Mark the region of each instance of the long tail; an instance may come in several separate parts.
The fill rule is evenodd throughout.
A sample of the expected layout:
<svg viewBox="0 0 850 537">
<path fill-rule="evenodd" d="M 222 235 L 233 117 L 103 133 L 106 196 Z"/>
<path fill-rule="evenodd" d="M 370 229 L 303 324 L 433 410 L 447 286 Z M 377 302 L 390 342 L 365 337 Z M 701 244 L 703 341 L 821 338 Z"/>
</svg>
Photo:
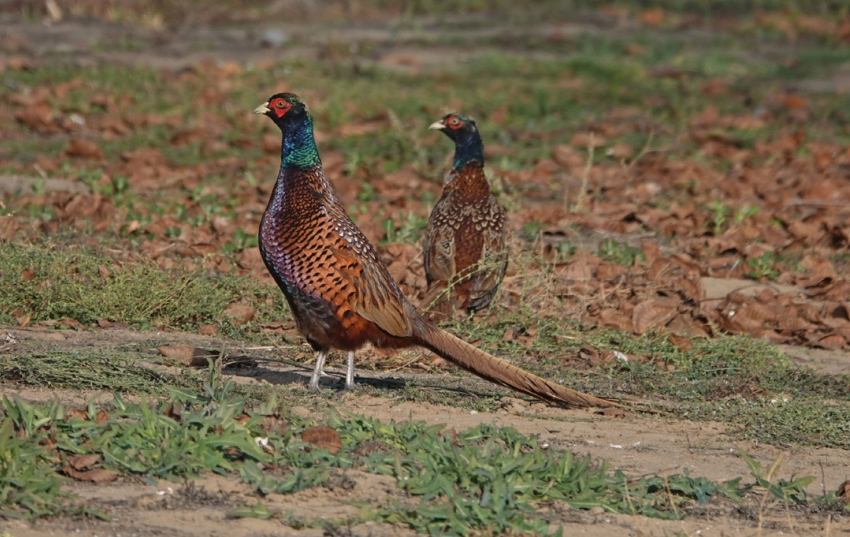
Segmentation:
<svg viewBox="0 0 850 537">
<path fill-rule="evenodd" d="M 625 407 L 616 402 L 573 390 L 542 378 L 483 351 L 446 332 L 427 320 L 420 317 L 413 320 L 413 340 L 419 345 L 431 350 L 443 358 L 468 371 L 484 379 L 535 397 L 547 402 L 567 406 L 599 406 L 606 407 L 610 406 Z"/>
</svg>

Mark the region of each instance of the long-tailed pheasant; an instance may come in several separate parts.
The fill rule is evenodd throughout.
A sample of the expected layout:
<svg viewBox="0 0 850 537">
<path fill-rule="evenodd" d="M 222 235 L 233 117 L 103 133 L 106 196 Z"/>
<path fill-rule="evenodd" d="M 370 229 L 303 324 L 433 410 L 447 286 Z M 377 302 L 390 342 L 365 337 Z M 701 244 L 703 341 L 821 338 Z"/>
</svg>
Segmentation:
<svg viewBox="0 0 850 537">
<path fill-rule="evenodd" d="M 491 302 L 505 274 L 508 258 L 506 244 L 505 211 L 492 193 L 484 172 L 484 154 L 482 140 L 474 120 L 458 114 L 449 114 L 428 128 L 440 130 L 455 142 L 455 153 L 452 168 L 445 176 L 443 193 L 431 212 L 425 236 L 424 260 L 428 289 L 423 302 L 433 312 L 443 316 L 450 314 L 453 309 L 467 309 L 470 313 L 485 308 Z"/>
<path fill-rule="evenodd" d="M 260 225 L 259 244 L 263 260 L 287 299 L 299 330 L 319 355 L 309 386 L 317 390 L 324 362 L 330 349 L 349 351 L 346 387 L 352 387 L 354 378 L 354 351 L 369 342 L 377 347 L 396 348 L 418 345 L 429 349 L 450 362 L 483 378 L 552 403 L 583 406 L 610 406 L 613 402 L 575 391 L 534 375 L 486 353 L 450 334 L 423 318 L 410 304 L 377 256 L 376 250 L 346 213 L 323 170 L 314 138 L 312 119 L 304 103 L 293 93 L 279 93 L 253 111 L 271 118 L 282 131 L 281 165 L 271 198 Z"/>
</svg>

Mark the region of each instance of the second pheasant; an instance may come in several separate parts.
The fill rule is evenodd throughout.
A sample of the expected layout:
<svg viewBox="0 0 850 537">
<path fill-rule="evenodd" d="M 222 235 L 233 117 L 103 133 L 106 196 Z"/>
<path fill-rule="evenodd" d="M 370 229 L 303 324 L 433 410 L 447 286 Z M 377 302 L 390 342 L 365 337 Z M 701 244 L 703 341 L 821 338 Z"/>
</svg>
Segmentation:
<svg viewBox="0 0 850 537">
<path fill-rule="evenodd" d="M 475 121 L 460 114 L 448 114 L 429 128 L 443 131 L 455 144 L 455 153 L 452 168 L 444 178 L 444 189 L 430 216 L 425 236 L 424 257 L 428 290 L 422 304 L 438 317 L 448 316 L 455 310 L 466 310 L 471 313 L 487 307 L 493 299 L 504 276 L 508 261 L 506 242 L 505 211 L 492 193 L 484 172 L 484 156 L 483 143 Z"/>
</svg>

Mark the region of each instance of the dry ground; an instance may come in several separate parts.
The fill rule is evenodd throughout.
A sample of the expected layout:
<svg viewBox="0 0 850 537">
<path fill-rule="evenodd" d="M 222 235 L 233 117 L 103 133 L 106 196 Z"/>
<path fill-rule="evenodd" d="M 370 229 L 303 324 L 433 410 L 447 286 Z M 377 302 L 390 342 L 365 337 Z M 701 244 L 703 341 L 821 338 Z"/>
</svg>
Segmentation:
<svg viewBox="0 0 850 537">
<path fill-rule="evenodd" d="M 529 399 L 502 397 L 502 409 L 495 412 L 476 412 L 448 406 L 340 392 L 331 387 L 323 394 L 329 406 L 386 421 L 419 420 L 463 430 L 483 423 L 513 427 L 557 447 L 592 456 L 599 463 L 605 460 L 632 476 L 689 472 L 718 482 L 747 474 L 747 466 L 738 453 L 743 450 L 766 466 L 782 456 L 781 476 L 816 476 L 808 491 L 817 495 L 836 488 L 850 476 L 845 450 L 790 445 L 778 446 L 740 439 L 735 429 L 722 422 L 692 421 L 643 414 L 609 417 L 586 410 L 557 409 Z M 14 537 L 45 535 L 120 536 L 188 535 L 197 536 L 323 535 L 323 529 L 292 529 L 282 520 L 225 519 L 226 510 L 256 502 L 256 493 L 237 476 L 209 476 L 181 483 L 161 481 L 154 486 L 132 477 L 103 485 L 69 481 L 66 487 L 88 505 L 108 511 L 113 520 L 49 519 L 34 523 L 6 521 Z M 739 535 L 842 535 L 850 532 L 850 517 L 814 512 L 803 512 L 771 500 L 760 513 L 756 504 L 738 505 L 731 502 L 714 502 L 705 513 L 678 521 L 665 521 L 644 517 L 568 509 L 554 517 L 567 533 L 600 537 L 686 534 L 715 537 Z M 356 514 L 352 500 L 376 501 L 399 493 L 392 478 L 345 469 L 328 485 L 288 495 L 272 494 L 263 498 L 264 505 L 298 517 L 313 518 L 320 512 L 329 518 Z M 93 331 L 26 329 L 6 328 L 20 343 L 19 351 L 102 349 L 130 344 L 147 344 L 153 354 L 157 345 L 187 344 L 207 348 L 227 348 L 240 355 L 239 343 L 190 334 L 138 332 L 120 329 Z M 289 366 L 273 361 L 263 361 L 261 366 L 227 376 L 239 383 L 271 383 L 297 391 L 304 391 L 310 368 Z M 109 402 L 112 394 L 100 392 L 31 388 L 2 390 L 34 402 L 57 398 L 71 406 L 83 406 L 90 401 Z M 793 348 L 797 360 L 814 369 L 841 375 L 849 371 L 845 353 L 832 351 L 803 351 Z M 352 535 L 414 535 L 411 530 L 373 523 L 351 527 Z M 376 374 L 359 372 L 357 382 L 386 378 L 401 381 L 410 374 Z M 471 394 L 488 388 L 486 384 L 465 374 L 462 386 Z M 418 383 L 446 385 L 446 375 L 414 375 Z M 250 350 L 244 352 L 262 360 L 275 352 Z M 307 417 L 316 411 L 296 406 L 291 413 Z"/>
</svg>

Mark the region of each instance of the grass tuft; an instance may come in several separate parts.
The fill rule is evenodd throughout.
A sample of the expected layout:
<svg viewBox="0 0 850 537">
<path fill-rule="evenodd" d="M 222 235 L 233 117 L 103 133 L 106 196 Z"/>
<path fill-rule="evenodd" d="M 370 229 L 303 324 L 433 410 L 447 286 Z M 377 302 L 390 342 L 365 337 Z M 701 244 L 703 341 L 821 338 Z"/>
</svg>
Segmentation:
<svg viewBox="0 0 850 537">
<path fill-rule="evenodd" d="M 52 248 L 48 245 L 21 245 L 9 242 L 0 242 L 0 287 L 7 290 L 0 316 L 0 323 L 17 324 L 20 319 L 28 315 L 30 322 L 67 319 L 90 325 L 102 319 L 125 322 L 139 328 L 166 327 L 176 329 L 196 329 L 201 324 L 216 324 L 225 335 L 246 334 L 254 325 L 235 325 L 223 312 L 230 303 L 239 299 L 256 310 L 252 322 L 266 322 L 289 317 L 280 293 L 275 286 L 242 276 L 197 270 L 175 269 L 162 269 L 147 261 L 118 262 L 111 257 L 91 248 Z"/>
</svg>

